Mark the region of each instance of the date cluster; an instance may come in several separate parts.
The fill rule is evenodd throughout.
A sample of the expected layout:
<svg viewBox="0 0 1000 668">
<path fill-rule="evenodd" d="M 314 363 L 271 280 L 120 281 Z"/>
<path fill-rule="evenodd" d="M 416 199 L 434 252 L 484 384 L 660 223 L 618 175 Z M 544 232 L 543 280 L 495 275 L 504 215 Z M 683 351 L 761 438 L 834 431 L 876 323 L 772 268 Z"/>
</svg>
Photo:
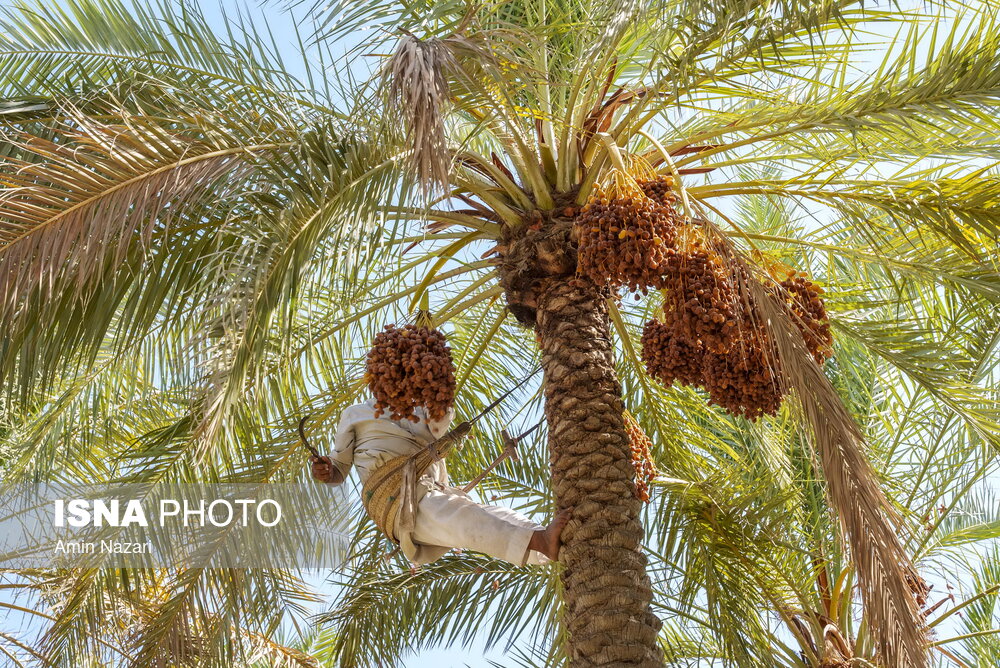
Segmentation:
<svg viewBox="0 0 1000 668">
<path fill-rule="evenodd" d="M 400 327 L 390 324 L 374 337 L 373 346 L 367 356 L 365 380 L 376 401 L 376 418 L 387 412 L 396 420 L 420 421 L 413 410 L 424 406 L 431 420 L 441 420 L 454 402 L 456 386 L 455 371 L 450 349 L 446 344 L 445 335 L 437 329 L 410 324 Z"/>
<path fill-rule="evenodd" d="M 702 388 L 708 395 L 710 403 L 751 420 L 776 413 L 782 404 L 784 390 L 771 336 L 757 321 L 754 300 L 747 287 L 752 278 L 706 237 L 705 228 L 679 214 L 677 195 L 668 177 L 633 181 L 616 181 L 607 188 L 596 187 L 575 221 L 579 238 L 578 272 L 597 284 L 636 293 L 660 290 L 664 298 L 662 315 L 646 323 L 642 337 L 642 356 L 648 373 L 668 388 L 675 383 Z M 832 353 L 832 336 L 821 289 L 800 272 L 791 271 L 783 279 L 770 282 L 767 288 L 788 306 L 805 344 L 817 363 L 823 364 Z"/>
</svg>

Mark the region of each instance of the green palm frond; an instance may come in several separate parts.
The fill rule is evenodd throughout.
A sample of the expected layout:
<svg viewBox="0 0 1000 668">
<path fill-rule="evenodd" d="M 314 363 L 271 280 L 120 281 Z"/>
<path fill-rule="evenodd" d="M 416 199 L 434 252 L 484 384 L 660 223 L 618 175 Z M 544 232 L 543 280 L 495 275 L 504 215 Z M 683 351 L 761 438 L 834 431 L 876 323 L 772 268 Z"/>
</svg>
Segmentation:
<svg viewBox="0 0 1000 668">
<path fill-rule="evenodd" d="M 485 559 L 462 555 L 443 558 L 414 572 L 405 570 L 391 575 L 370 564 L 358 573 L 358 579 L 341 605 L 320 617 L 319 622 L 336 624 L 343 665 L 376 665 L 395 664 L 403 655 L 434 643 L 467 643 L 479 633 L 485 633 L 487 647 L 517 638 L 529 630 L 539 640 L 556 631 L 554 618 L 559 606 L 553 579 L 548 572 L 531 568 L 517 569 Z"/>
<path fill-rule="evenodd" d="M 5 97 L 54 102 L 95 91 L 121 91 L 146 85 L 165 84 L 175 91 L 195 93 L 218 100 L 239 100 L 260 112 L 297 113 L 301 108 L 331 111 L 321 94 L 293 76 L 270 43 L 269 35 L 247 20 L 232 20 L 220 35 L 197 5 L 186 5 L 165 1 L 139 5 L 119 0 L 96 2 L 71 2 L 57 6 L 33 0 L 11 3 L 3 12 L 0 42 L 0 89 Z M 301 62 L 307 76 L 311 76 L 314 65 L 303 55 Z"/>
<path fill-rule="evenodd" d="M 984 489 L 1000 439 L 1000 399 L 996 391 L 1000 267 L 997 263 L 1000 72 L 996 3 L 927 3 L 921 11 L 842 0 L 627 3 L 603 1 L 289 3 L 306 17 L 289 49 L 249 18 L 217 25 L 193 3 L 75 0 L 57 5 L 35 1 L 9 5 L 0 21 L 0 282 L 6 337 L 0 349 L 0 376 L 11 389 L 0 397 L 0 469 L 5 481 L 47 479 L 117 482 L 169 480 L 279 481 L 306 478 L 293 426 L 306 413 L 317 446 L 326 447 L 340 411 L 364 393 L 362 356 L 384 322 L 406 321 L 425 296 L 456 352 L 459 416 L 471 416 L 539 364 L 530 336 L 508 313 L 492 255 L 508 230 L 535 223 L 548 208 L 580 202 L 611 163 L 610 144 L 672 173 L 740 251 L 806 271 L 823 287 L 838 345 L 822 376 L 865 438 L 877 485 L 899 517 L 905 552 L 923 570 L 971 581 L 961 623 L 950 602 L 934 613 L 938 658 L 991 666 L 996 656 L 995 568 L 995 499 Z M 660 477 L 644 515 L 657 608 L 668 621 L 659 638 L 671 665 L 815 667 L 822 653 L 819 614 L 829 617 L 861 657 L 874 657 L 872 598 L 856 596 L 858 558 L 830 510 L 826 483 L 794 405 L 755 425 L 723 413 L 694 388 L 663 388 L 644 373 L 639 335 L 662 301 L 656 295 L 609 305 L 624 400 L 651 439 Z M 311 624 L 302 620 L 315 598 L 297 574 L 279 571 L 73 572 L 30 574 L 54 617 L 42 648 L 0 633 L 0 652 L 46 652 L 66 665 L 122 661 L 220 665 L 387 665 L 434 644 L 469 644 L 476 636 L 510 651 L 503 665 L 564 665 L 555 571 L 518 569 L 467 554 L 453 554 L 415 573 L 384 557 L 386 544 L 360 515 L 351 570 L 331 578 L 332 605 Z M 483 483 L 478 495 L 542 519 L 552 504 L 543 429 Z M 502 428 L 529 428 L 542 412 L 538 383 L 532 381 L 484 420 L 449 465 L 454 480 L 469 481 L 496 455 Z M 395 87 L 380 87 L 386 63 L 397 65 Z M 415 62 L 440 45 L 448 57 Z M 887 29 L 899 32 L 891 48 L 880 46 Z M 431 85 L 420 100 L 407 83 Z M 649 136 L 673 156 L 669 166 Z"/>
<path fill-rule="evenodd" d="M 28 294 L 48 302 L 56 288 L 74 283 L 86 287 L 111 256 L 121 262 L 133 238 L 148 246 L 156 224 L 167 227 L 172 221 L 164 215 L 168 205 L 180 210 L 210 189 L 217 189 L 224 177 L 239 176 L 239 171 L 254 154 L 277 149 L 277 144 L 250 146 L 185 140 L 183 134 L 167 132 L 142 118 L 123 116 L 118 125 L 96 124 L 78 114 L 72 121 L 80 130 L 65 128 L 55 142 L 20 133 L 5 137 L 24 155 L 19 161 L 5 161 L 3 199 L 0 205 L 3 226 L 0 269 L 7 279 L 1 293 L 5 319 L 22 306 Z"/>
</svg>

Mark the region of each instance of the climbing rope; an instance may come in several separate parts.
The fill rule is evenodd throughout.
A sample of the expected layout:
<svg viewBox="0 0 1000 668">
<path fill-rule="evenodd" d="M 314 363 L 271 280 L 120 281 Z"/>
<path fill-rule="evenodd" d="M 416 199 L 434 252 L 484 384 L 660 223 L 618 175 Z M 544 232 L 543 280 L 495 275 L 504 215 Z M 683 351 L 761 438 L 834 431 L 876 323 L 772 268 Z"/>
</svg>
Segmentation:
<svg viewBox="0 0 1000 668">
<path fill-rule="evenodd" d="M 504 447 L 499 455 L 477 476 L 465 486 L 461 489 L 465 494 L 473 489 L 491 472 L 501 463 L 508 458 L 518 461 L 521 461 L 517 449 L 521 441 L 539 428 L 544 423 L 544 418 L 529 429 L 515 437 L 511 437 L 508 431 L 504 429 L 500 432 L 504 443 Z"/>
</svg>

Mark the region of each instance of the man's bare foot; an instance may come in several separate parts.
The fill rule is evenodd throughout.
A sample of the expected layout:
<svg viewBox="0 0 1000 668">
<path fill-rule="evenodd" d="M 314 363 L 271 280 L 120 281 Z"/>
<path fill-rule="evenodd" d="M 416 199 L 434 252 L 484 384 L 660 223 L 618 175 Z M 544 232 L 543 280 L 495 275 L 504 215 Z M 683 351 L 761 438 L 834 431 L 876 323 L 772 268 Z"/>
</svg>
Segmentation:
<svg viewBox="0 0 1000 668">
<path fill-rule="evenodd" d="M 569 510 L 563 510 L 555 515 L 552 521 L 546 528 L 537 531 L 532 535 L 528 545 L 528 549 L 540 552 L 553 561 L 557 560 L 560 548 L 560 539 L 562 531 L 569 520 L 571 515 Z"/>
</svg>

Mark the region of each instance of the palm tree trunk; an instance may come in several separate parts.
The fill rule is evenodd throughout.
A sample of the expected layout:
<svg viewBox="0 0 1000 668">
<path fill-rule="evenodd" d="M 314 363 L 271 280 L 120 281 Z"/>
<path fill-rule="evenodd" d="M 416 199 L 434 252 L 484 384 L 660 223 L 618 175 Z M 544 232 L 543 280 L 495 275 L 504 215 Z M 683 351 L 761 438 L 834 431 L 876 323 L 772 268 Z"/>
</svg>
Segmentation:
<svg viewBox="0 0 1000 668">
<path fill-rule="evenodd" d="M 558 510 L 570 509 L 573 516 L 563 533 L 560 560 L 562 564 L 570 665 L 576 668 L 596 666 L 664 666 L 663 654 L 657 640 L 660 622 L 650 609 L 652 591 L 641 546 L 643 531 L 639 518 L 641 503 L 635 495 L 634 473 L 624 421 L 622 393 L 615 371 L 606 300 L 595 287 L 573 278 L 555 277 L 546 280 L 539 295 L 536 327 L 540 337 L 553 490 Z"/>
</svg>

